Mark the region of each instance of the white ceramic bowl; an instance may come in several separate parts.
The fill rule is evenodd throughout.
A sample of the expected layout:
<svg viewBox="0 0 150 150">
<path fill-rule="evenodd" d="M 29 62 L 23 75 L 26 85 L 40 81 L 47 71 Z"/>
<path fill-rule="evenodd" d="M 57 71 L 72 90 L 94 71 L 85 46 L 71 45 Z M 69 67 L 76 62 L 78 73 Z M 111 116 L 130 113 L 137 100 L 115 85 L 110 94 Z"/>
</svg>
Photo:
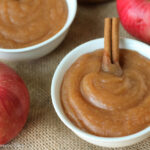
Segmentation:
<svg viewBox="0 0 150 150">
<path fill-rule="evenodd" d="M 65 72 L 66 72 L 71 65 L 75 62 L 78 57 L 86 53 L 87 53 L 100 49 L 104 48 L 104 40 L 102 37 L 101 39 L 97 39 L 92 41 L 90 41 L 76 48 L 72 51 L 66 56 L 64 58 L 58 66 L 55 72 L 52 80 L 51 91 L 52 102 L 56 112 L 59 117 L 65 125 L 69 128 L 77 135 L 81 138 L 88 142 L 99 146 L 112 147 L 119 147 L 128 146 L 138 142 L 141 141 L 149 136 L 150 136 L 150 127 L 147 128 L 135 134 L 134 134 L 127 136 L 122 137 L 112 138 L 99 137 L 85 132 L 76 127 L 75 125 L 71 123 L 64 113 L 61 103 L 60 98 L 60 89 Z M 120 40 L 120 48 L 130 49 L 131 50 L 139 52 L 141 54 L 146 57 L 150 59 L 150 47 L 147 45 L 141 42 L 135 40 L 122 38 Z"/>
<path fill-rule="evenodd" d="M 77 0 L 66 0 L 66 1 L 68 8 L 68 17 L 66 22 L 63 28 L 56 34 L 52 37 L 45 41 L 35 45 L 29 47 L 17 49 L 6 49 L 0 48 L 0 60 L 9 61 L 23 61 L 35 59 L 39 58 L 49 53 L 53 50 L 62 42 L 66 35 L 69 29 L 69 28 L 75 17 L 77 9 Z"/>
</svg>

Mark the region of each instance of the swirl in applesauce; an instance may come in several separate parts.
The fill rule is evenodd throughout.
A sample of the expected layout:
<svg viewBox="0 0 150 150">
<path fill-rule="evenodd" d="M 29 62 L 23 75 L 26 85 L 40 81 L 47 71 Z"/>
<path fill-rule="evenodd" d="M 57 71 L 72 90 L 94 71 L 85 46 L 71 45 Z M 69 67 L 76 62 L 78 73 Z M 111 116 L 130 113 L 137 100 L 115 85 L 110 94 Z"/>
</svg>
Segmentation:
<svg viewBox="0 0 150 150">
<path fill-rule="evenodd" d="M 1 0 L 0 3 L 0 47 L 3 48 L 20 48 L 30 46 L 44 41 L 56 34 L 64 25 L 67 19 L 68 11 L 67 6 L 65 0 Z"/>
<path fill-rule="evenodd" d="M 129 135 L 137 132 L 149 126 L 150 122 L 150 61 L 136 52 L 128 50 L 120 50 L 120 63 L 123 71 L 123 75 L 119 77 L 112 74 L 106 73 L 101 70 L 103 51 L 97 51 L 83 55 L 69 68 L 64 77 L 61 90 L 61 99 L 63 106 L 65 112 L 70 120 L 76 125 L 80 128 L 85 131 L 99 136 L 108 137 L 116 137 Z"/>
</svg>

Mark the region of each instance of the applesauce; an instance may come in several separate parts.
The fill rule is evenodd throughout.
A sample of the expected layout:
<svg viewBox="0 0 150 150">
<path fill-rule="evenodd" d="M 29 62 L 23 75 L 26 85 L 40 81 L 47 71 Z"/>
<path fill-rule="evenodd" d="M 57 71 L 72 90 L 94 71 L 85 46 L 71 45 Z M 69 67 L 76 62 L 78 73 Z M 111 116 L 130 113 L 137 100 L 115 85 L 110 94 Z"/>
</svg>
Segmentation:
<svg viewBox="0 0 150 150">
<path fill-rule="evenodd" d="M 81 129 L 85 131 L 98 136 L 109 137 L 115 137 L 126 136 L 137 132 L 149 126 L 150 122 L 150 61 L 146 58 L 135 52 L 128 50 L 120 50 L 120 64 L 123 71 L 123 76 L 115 76 L 115 75 L 103 72 L 101 67 L 102 63 L 103 51 L 97 50 L 97 51 L 90 53 L 84 55 L 78 58 L 74 64 L 69 68 L 64 77 L 61 89 L 61 101 L 65 112 L 69 119 L 77 126 Z"/>
<path fill-rule="evenodd" d="M 3 48 L 21 48 L 37 44 L 38 43 L 42 42 L 53 36 L 62 29 L 67 19 L 68 13 L 67 5 L 65 0 L 4 0 L 0 1 L 0 47 Z"/>
</svg>

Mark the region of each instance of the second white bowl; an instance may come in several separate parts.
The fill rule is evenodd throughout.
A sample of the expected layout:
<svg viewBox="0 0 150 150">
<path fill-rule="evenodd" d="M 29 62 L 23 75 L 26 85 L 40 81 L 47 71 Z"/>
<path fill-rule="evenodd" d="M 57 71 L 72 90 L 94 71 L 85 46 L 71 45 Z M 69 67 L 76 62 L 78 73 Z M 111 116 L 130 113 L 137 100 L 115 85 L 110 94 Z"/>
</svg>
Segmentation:
<svg viewBox="0 0 150 150">
<path fill-rule="evenodd" d="M 103 49 L 104 47 L 104 40 L 102 37 L 101 39 L 97 39 L 86 43 L 76 48 L 72 51 L 66 56 L 64 58 L 58 66 L 55 72 L 52 80 L 51 91 L 52 102 L 56 112 L 59 117 L 65 125 L 69 128 L 77 135 L 81 138 L 88 142 L 99 146 L 112 147 L 121 147 L 131 145 L 140 141 L 141 141 L 146 138 L 150 135 L 150 127 L 147 128 L 135 134 L 130 135 L 128 136 L 112 138 L 102 137 L 96 136 L 85 132 L 76 127 L 66 116 L 64 112 L 61 104 L 60 95 L 60 90 L 63 78 L 65 73 L 76 60 L 82 55 L 86 53 L 92 52 L 98 49 Z M 142 55 L 150 59 L 150 47 L 147 45 L 141 42 L 135 40 L 122 38 L 121 40 L 120 38 L 120 48 L 128 49 L 131 50 L 139 52 Z"/>
<path fill-rule="evenodd" d="M 29 60 L 36 59 L 48 54 L 49 53 L 55 49 L 63 40 L 68 32 L 69 28 L 73 21 L 75 17 L 77 9 L 77 0 L 66 0 L 66 1 L 68 8 L 68 17 L 66 22 L 63 28 L 56 34 L 52 37 L 45 41 L 35 45 L 28 47 L 16 49 L 6 49 L 0 48 L 0 60 L 9 61 L 24 61 Z"/>
</svg>

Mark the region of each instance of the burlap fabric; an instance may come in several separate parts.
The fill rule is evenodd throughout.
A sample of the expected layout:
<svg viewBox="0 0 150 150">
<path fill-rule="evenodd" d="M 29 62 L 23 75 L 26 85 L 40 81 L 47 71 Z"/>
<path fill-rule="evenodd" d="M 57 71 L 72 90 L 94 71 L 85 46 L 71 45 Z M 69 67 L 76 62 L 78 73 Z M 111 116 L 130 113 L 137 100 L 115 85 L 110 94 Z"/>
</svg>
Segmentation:
<svg viewBox="0 0 150 150">
<path fill-rule="evenodd" d="M 51 80 L 54 72 L 57 66 L 64 56 L 71 50 L 77 46 L 85 42 L 96 38 L 103 37 L 104 18 L 108 16 L 117 16 L 116 5 L 114 0 L 110 2 L 101 4 L 93 5 L 81 5 L 79 6 L 77 15 L 75 20 L 71 27 L 70 31 L 63 43 L 53 52 L 47 56 L 37 60 L 29 62 L 15 64 L 9 63 L 10 66 L 16 70 L 19 75 L 23 78 L 27 85 L 30 92 L 31 100 L 31 104 L 29 116 L 27 123 L 22 131 L 13 141 L 6 145 L 0 148 L 0 149 L 5 150 L 108 150 L 108 148 L 104 148 L 95 146 L 84 141 L 79 138 L 73 133 L 60 121 L 55 112 L 51 102 L 50 92 Z M 150 150 L 150 138 L 142 142 L 133 146 L 124 148 L 116 149 L 111 150 Z M 121 26 L 121 36 L 128 37 L 128 35 Z"/>
</svg>

